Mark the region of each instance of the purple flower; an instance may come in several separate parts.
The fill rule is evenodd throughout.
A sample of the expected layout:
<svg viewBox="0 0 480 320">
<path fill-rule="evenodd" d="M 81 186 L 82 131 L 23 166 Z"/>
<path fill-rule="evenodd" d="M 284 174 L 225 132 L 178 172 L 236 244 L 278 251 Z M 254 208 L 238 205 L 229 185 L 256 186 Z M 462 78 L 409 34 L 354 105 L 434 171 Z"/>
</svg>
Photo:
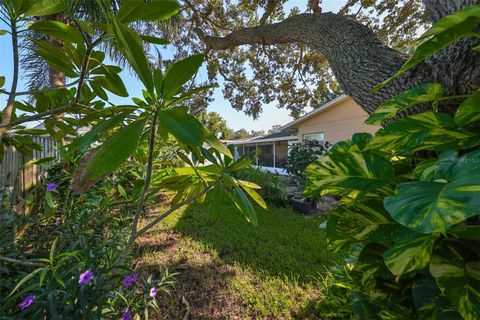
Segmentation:
<svg viewBox="0 0 480 320">
<path fill-rule="evenodd" d="M 47 185 L 47 189 L 50 193 L 51 192 L 55 191 L 56 187 L 56 184 L 54 183 L 48 183 Z"/>
<path fill-rule="evenodd" d="M 153 298 L 155 298 L 158 292 L 158 290 L 154 287 L 153 286 L 150 290 L 149 296 Z"/>
<path fill-rule="evenodd" d="M 57 217 L 59 218 L 56 218 L 55 223 L 56 226 L 59 226 L 60 225 L 62 221 L 61 218 Z"/>
<path fill-rule="evenodd" d="M 27 295 L 23 300 L 19 305 L 19 306 L 21 309 L 22 310 L 26 309 L 28 307 L 35 301 L 36 297 L 35 295 Z"/>
<path fill-rule="evenodd" d="M 89 284 L 90 281 L 94 275 L 92 271 L 90 269 L 80 274 L 78 283 L 82 285 L 86 285 Z"/>
<path fill-rule="evenodd" d="M 127 310 L 123 312 L 122 316 L 122 320 L 130 320 L 132 319 L 132 315 L 130 311 L 128 310 Z"/>
<path fill-rule="evenodd" d="M 122 282 L 124 287 L 128 288 L 129 287 L 136 281 L 138 280 L 138 274 L 136 273 L 132 273 L 134 274 L 125 277 Z"/>
</svg>

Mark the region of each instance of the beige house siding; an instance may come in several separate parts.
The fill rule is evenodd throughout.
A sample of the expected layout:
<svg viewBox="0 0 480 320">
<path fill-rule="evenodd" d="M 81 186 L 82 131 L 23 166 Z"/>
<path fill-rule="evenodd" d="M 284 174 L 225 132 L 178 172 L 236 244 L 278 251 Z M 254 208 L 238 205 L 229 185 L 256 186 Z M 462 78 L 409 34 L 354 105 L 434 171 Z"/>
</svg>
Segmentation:
<svg viewBox="0 0 480 320">
<path fill-rule="evenodd" d="M 324 133 L 324 140 L 333 143 L 343 140 L 350 139 L 353 134 L 359 132 L 366 132 L 374 134 L 381 126 L 373 126 L 365 124 L 364 121 L 367 119 L 368 115 L 358 104 L 357 105 L 351 97 L 346 98 L 331 107 L 296 124 L 292 127 L 298 128 L 298 136 L 299 140 L 303 140 L 304 135 L 315 133 Z"/>
</svg>

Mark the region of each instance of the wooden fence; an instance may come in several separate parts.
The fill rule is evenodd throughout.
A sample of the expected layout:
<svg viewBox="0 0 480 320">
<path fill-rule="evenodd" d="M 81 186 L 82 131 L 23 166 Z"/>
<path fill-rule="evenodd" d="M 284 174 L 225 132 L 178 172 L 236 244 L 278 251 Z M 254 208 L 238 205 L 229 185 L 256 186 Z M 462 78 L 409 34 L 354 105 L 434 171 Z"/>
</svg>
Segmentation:
<svg viewBox="0 0 480 320">
<path fill-rule="evenodd" d="M 23 193 L 29 190 L 39 182 L 41 176 L 46 170 L 38 165 L 26 165 L 29 161 L 42 159 L 48 157 L 54 157 L 58 158 L 59 154 L 56 148 L 57 144 L 49 137 L 40 137 L 36 136 L 31 139 L 42 146 L 42 151 L 33 151 L 32 157 L 25 157 L 13 147 L 6 148 L 3 160 L 0 164 L 0 189 L 7 187 L 13 187 L 22 193 Z"/>
</svg>

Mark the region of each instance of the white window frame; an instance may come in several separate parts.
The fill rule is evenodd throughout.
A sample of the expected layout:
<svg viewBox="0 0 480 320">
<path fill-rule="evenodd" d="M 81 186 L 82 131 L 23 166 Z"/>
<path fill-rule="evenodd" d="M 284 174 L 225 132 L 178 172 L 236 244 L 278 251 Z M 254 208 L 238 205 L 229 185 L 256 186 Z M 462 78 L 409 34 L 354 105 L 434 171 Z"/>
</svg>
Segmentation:
<svg viewBox="0 0 480 320">
<path fill-rule="evenodd" d="M 306 140 L 311 141 L 315 141 L 323 143 L 325 140 L 325 136 L 324 132 L 317 132 L 315 133 L 303 134 L 303 140 L 306 141 Z"/>
</svg>

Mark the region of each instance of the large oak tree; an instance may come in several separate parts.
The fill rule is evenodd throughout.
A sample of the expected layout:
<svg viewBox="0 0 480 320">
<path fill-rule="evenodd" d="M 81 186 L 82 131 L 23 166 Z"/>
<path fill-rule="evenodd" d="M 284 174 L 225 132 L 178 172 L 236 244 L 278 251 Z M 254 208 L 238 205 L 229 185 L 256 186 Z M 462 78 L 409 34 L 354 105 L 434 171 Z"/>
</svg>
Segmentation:
<svg viewBox="0 0 480 320">
<path fill-rule="evenodd" d="M 310 0 L 307 8 L 294 8 L 287 14 L 285 10 L 286 0 L 225 1 L 213 0 L 180 0 L 184 8 L 172 23 L 159 26 L 160 31 L 169 35 L 176 50 L 174 56 L 181 56 L 193 51 L 207 51 L 209 80 L 223 82 L 223 94 L 233 107 L 255 117 L 260 113 L 263 104 L 274 102 L 281 108 L 288 108 L 294 116 L 298 116 L 304 107 L 322 99 L 333 91 L 341 90 L 352 97 L 368 113 L 372 112 L 387 98 L 416 85 L 428 82 L 438 82 L 444 85 L 447 93 L 453 95 L 470 93 L 479 88 L 480 70 L 479 54 L 470 49 L 477 43 L 477 39 L 466 39 L 454 44 L 410 71 L 377 93 L 372 93 L 371 89 L 397 71 L 406 60 L 418 33 L 442 17 L 474 4 L 479 4 L 478 0 L 349 0 L 339 13 L 323 12 L 321 1 Z"/>
</svg>

